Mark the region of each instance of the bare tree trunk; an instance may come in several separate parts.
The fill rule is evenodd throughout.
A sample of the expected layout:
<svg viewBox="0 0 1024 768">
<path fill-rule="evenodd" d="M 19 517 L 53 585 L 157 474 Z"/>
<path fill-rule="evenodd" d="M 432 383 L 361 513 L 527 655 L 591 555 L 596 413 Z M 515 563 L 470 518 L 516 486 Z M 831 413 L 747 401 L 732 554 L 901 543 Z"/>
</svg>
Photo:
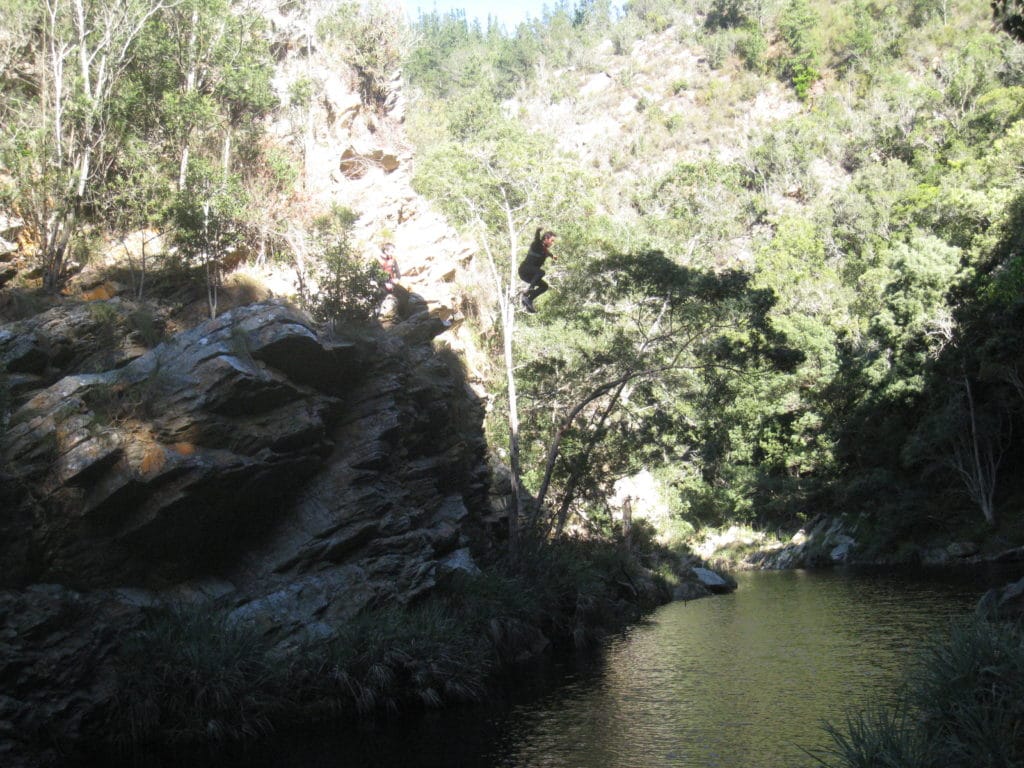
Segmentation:
<svg viewBox="0 0 1024 768">
<path fill-rule="evenodd" d="M 502 327 L 503 359 L 505 368 L 509 413 L 509 460 L 512 483 L 513 502 L 508 521 L 509 552 L 512 557 L 517 556 L 520 537 L 519 525 L 523 510 L 523 496 L 520 441 L 520 427 L 514 352 L 515 314 L 516 257 L 518 242 L 513 210 L 506 197 L 503 202 L 508 234 L 510 271 L 507 282 L 502 279 L 486 236 L 483 232 L 485 226 L 481 218 L 476 221 L 481 230 L 481 244 L 487 259 L 488 268 L 498 297 L 500 318 Z M 472 204 L 467 200 L 467 204 L 472 210 Z"/>
<path fill-rule="evenodd" d="M 989 525 L 995 525 L 996 515 L 994 499 L 998 472 L 1006 446 L 999 428 L 996 434 L 986 433 L 979 426 L 973 394 L 969 379 L 965 374 L 963 378 L 964 396 L 967 412 L 967 427 L 958 435 L 947 463 L 957 472 L 965 486 L 968 495 L 978 506 Z"/>
<path fill-rule="evenodd" d="M 583 459 L 585 463 L 589 461 L 594 449 L 598 443 L 600 432 L 620 400 L 623 392 L 631 379 L 625 377 L 618 386 L 603 410 L 585 449 Z M 580 476 L 580 472 L 574 472 L 566 488 L 559 506 L 555 531 L 557 536 L 561 536 L 567 523 L 569 510 L 574 499 Z M 553 460 L 546 469 L 545 481 L 549 480 L 554 465 Z M 566 424 L 566 429 L 570 426 Z M 565 434 L 563 429 L 561 434 Z"/>
<path fill-rule="evenodd" d="M 632 540 L 631 536 L 632 524 L 632 498 L 627 496 L 624 502 L 622 511 L 623 519 L 623 536 L 626 547 L 628 550 L 632 548 Z"/>
<path fill-rule="evenodd" d="M 226 186 L 228 181 L 230 165 L 231 150 L 232 144 L 231 125 L 226 128 L 222 149 L 222 156 L 221 160 L 222 168 L 222 183 Z"/>
<path fill-rule="evenodd" d="M 220 278 L 219 254 L 215 255 L 210 252 L 210 241 L 208 232 L 210 203 L 203 204 L 204 220 L 203 224 L 204 242 L 203 259 L 205 267 L 208 302 L 211 320 L 216 318 L 218 299 L 218 289 Z"/>
<path fill-rule="evenodd" d="M 1010 383 L 1019 397 L 1024 401 L 1024 377 L 1022 377 L 1021 371 L 1019 366 L 1015 365 L 1007 370 L 1004 375 L 1007 382 Z"/>
<path fill-rule="evenodd" d="M 522 474 L 520 450 L 520 428 L 513 342 L 515 327 L 515 301 L 517 278 L 517 264 L 518 242 L 513 211 L 503 190 L 503 201 L 506 217 L 506 223 L 509 239 L 509 277 L 504 294 L 503 313 L 503 343 L 509 403 L 510 450 L 510 463 L 513 486 L 513 508 L 510 512 L 509 522 L 510 556 L 517 556 L 520 535 L 519 524 L 523 511 L 523 499 Z"/>
<path fill-rule="evenodd" d="M 552 439 L 548 452 L 543 479 L 538 494 L 538 504 L 542 504 L 547 494 L 555 465 L 560 452 L 561 443 L 569 428 L 587 406 L 596 400 L 614 390 L 616 391 L 602 414 L 599 424 L 603 425 L 619 401 L 625 389 L 631 381 L 649 375 L 652 371 L 630 369 L 617 379 L 604 383 L 593 390 L 569 412 L 560 425 Z M 573 476 L 562 501 L 557 518 L 558 522 L 556 532 L 560 535 L 564 527 L 578 480 Z M 641 356 L 649 349 L 653 334 L 658 330 L 668 309 L 668 304 L 664 302 L 638 351 Z M 594 446 L 592 440 L 586 451 L 588 457 Z"/>
<path fill-rule="evenodd" d="M 517 389 L 514 371 L 514 352 L 513 345 L 515 312 L 511 284 L 502 305 L 503 346 L 508 396 L 510 437 L 509 442 L 510 467 L 512 478 L 513 505 L 509 513 L 508 529 L 510 554 L 516 556 L 519 540 L 519 523 L 523 507 L 523 490 L 521 480 L 522 471 L 520 463 L 520 427 L 518 411 Z"/>
<path fill-rule="evenodd" d="M 219 264 L 207 253 L 206 265 L 208 305 L 210 312 L 210 319 L 215 319 L 217 315 L 218 302 L 219 268 Z"/>
<path fill-rule="evenodd" d="M 187 44 L 187 51 L 188 69 L 183 86 L 183 92 L 186 102 L 191 94 L 195 90 L 198 76 L 196 54 L 198 42 L 199 11 L 197 7 L 192 11 L 190 32 Z M 187 183 L 187 175 L 190 159 L 190 138 L 191 129 L 186 126 L 181 146 L 179 167 L 178 188 L 179 193 L 185 191 Z"/>
</svg>

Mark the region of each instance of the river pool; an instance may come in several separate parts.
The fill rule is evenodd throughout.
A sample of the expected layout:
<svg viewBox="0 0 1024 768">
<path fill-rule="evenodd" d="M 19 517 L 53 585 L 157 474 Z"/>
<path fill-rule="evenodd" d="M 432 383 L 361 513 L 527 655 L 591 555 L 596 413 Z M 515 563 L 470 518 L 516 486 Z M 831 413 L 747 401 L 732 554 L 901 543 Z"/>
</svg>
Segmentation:
<svg viewBox="0 0 1024 768">
<path fill-rule="evenodd" d="M 580 662 L 519 675 L 506 701 L 488 707 L 430 713 L 396 723 L 344 733 L 284 738 L 245 756 L 237 765 L 316 768 L 441 768 L 799 768 L 816 764 L 806 752 L 829 743 L 821 722 L 840 722 L 849 708 L 890 700 L 913 653 L 934 634 L 971 611 L 984 590 L 1007 583 L 1020 573 L 977 570 L 911 572 L 839 569 L 830 571 L 747 572 L 738 574 L 735 594 L 663 606 L 641 623 L 607 640 L 603 652 Z"/>
</svg>

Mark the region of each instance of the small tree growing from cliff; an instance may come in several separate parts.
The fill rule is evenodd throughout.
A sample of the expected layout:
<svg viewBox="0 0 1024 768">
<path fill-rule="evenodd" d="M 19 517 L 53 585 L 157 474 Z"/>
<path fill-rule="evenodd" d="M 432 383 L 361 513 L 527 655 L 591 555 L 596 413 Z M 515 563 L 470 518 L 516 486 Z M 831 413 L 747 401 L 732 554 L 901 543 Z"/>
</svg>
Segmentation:
<svg viewBox="0 0 1024 768">
<path fill-rule="evenodd" d="M 359 260 L 353 252 L 351 232 L 358 215 L 346 208 L 335 206 L 331 211 L 314 220 L 309 241 L 309 252 L 306 257 L 315 291 L 305 279 L 300 281 L 300 301 L 318 322 L 331 322 L 335 327 L 347 323 L 365 323 L 374 317 L 378 298 L 375 280 L 378 271 L 375 264 Z"/>
<path fill-rule="evenodd" d="M 217 316 L 218 296 L 222 278 L 224 257 L 242 242 L 244 234 L 243 203 L 244 197 L 235 179 L 230 177 L 222 182 L 218 180 L 219 172 L 195 161 L 190 167 L 188 191 L 178 193 L 172 209 L 173 241 L 186 262 L 199 265 L 204 272 L 211 319 Z"/>
</svg>

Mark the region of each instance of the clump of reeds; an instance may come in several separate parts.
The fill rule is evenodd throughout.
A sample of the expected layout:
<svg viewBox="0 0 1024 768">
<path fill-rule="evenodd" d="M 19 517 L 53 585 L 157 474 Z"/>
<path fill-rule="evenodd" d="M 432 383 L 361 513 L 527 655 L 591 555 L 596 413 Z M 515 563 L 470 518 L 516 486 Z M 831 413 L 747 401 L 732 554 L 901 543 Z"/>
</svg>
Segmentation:
<svg viewBox="0 0 1024 768">
<path fill-rule="evenodd" d="M 609 628 L 620 626 L 638 613 L 637 605 L 652 597 L 641 595 L 639 567 L 626 551 L 612 543 L 571 540 L 540 546 L 518 561 L 496 565 L 480 574 L 452 576 L 443 587 L 412 605 L 391 605 L 365 610 L 341 624 L 330 638 L 283 650 L 253 626 L 235 621 L 227 611 L 206 607 L 171 607 L 156 610 L 123 647 L 119 691 L 109 711 L 105 729 L 122 745 L 250 741 L 268 732 L 275 724 L 345 719 L 484 699 L 489 675 L 496 669 L 510 668 L 551 643 L 569 648 L 589 646 Z"/>
<path fill-rule="evenodd" d="M 269 732 L 273 712 L 280 708 L 283 686 L 265 639 L 230 620 L 225 613 L 205 608 L 176 606 L 153 612 L 144 627 L 127 641 L 122 660 L 119 690 L 110 713 L 118 742 L 129 745 L 150 742 L 241 741 Z"/>
<path fill-rule="evenodd" d="M 436 599 L 414 606 L 394 606 L 364 612 L 350 620 L 330 642 L 307 649 L 296 656 L 291 665 L 294 690 L 300 691 L 307 704 L 340 712 L 351 711 L 359 715 L 367 715 L 379 710 L 396 711 L 417 706 L 437 707 L 443 704 L 482 699 L 489 663 L 485 648 L 467 623 L 445 600 Z"/>
<path fill-rule="evenodd" d="M 894 706 L 849 715 L 844 727 L 825 725 L 833 743 L 814 755 L 820 765 L 836 768 L 1008 768 L 1024 766 L 1024 636 L 1020 623 L 998 622 L 977 617 L 952 627 L 948 637 L 933 641 L 920 653 Z"/>
</svg>

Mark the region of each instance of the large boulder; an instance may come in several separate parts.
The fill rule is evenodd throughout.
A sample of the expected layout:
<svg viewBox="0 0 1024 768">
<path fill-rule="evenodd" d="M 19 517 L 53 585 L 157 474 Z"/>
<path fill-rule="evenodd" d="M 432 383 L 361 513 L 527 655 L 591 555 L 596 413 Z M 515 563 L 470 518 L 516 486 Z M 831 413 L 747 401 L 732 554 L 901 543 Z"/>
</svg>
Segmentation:
<svg viewBox="0 0 1024 768">
<path fill-rule="evenodd" d="M 483 410 L 453 356 L 435 351 L 432 339 L 445 325 L 426 316 L 385 333 L 361 333 L 357 342 L 321 335 L 304 314 L 284 304 L 268 303 L 236 309 L 181 335 L 117 370 L 67 376 L 21 405 L 0 441 L 0 576 L 8 590 L 0 593 L 0 740 L 16 733 L 25 765 L 47 764 L 50 746 L 79 740 L 115 693 L 113 676 L 124 635 L 137 625 L 144 605 L 191 603 L 216 607 L 286 650 L 335 638 L 351 616 L 370 605 L 409 603 L 435 588 L 453 569 L 472 572 L 487 537 L 480 533 L 490 485 L 482 427 Z M 14 751 L 0 760 L 17 765 Z"/>
<path fill-rule="evenodd" d="M 160 315 L 130 301 L 114 298 L 110 301 L 73 303 L 58 305 L 30 318 L 0 327 L 0 371 L 6 372 L 13 381 L 9 388 L 16 397 L 52 384 L 70 373 L 99 372 L 123 366 L 143 354 L 162 335 L 165 321 Z"/>
<path fill-rule="evenodd" d="M 322 346 L 308 321 L 284 305 L 247 307 L 185 333 L 124 367 L 102 373 L 70 375 L 35 395 L 16 411 L 0 446 L 0 457 L 18 490 L 15 503 L 0 514 L 2 583 L 11 587 L 30 580 L 59 582 L 80 589 L 134 583 L 156 586 L 190 577 L 243 544 L 245 538 L 269 524 L 283 498 L 321 465 L 329 450 L 328 420 L 347 381 L 361 368 L 357 353 L 350 348 Z"/>
<path fill-rule="evenodd" d="M 715 571 L 702 567 L 693 567 L 692 571 L 700 585 L 712 593 L 719 594 L 729 593 L 733 591 L 737 588 L 736 582 L 723 576 Z"/>
</svg>

